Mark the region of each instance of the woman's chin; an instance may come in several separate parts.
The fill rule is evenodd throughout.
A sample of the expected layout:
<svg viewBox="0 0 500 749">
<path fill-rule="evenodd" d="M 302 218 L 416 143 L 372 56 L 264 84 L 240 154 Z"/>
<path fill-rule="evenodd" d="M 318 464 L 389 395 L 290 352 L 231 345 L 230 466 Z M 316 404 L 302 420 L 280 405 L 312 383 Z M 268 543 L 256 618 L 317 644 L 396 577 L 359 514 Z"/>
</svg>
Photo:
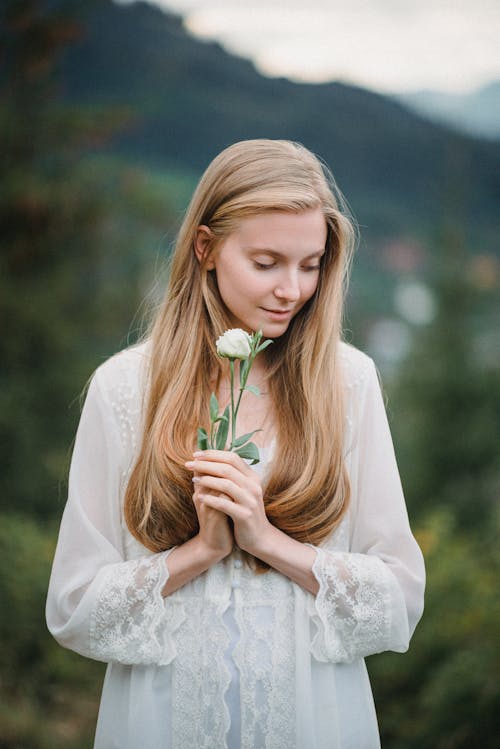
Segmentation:
<svg viewBox="0 0 500 749">
<path fill-rule="evenodd" d="M 269 324 L 261 325 L 260 329 L 262 330 L 264 338 L 274 339 L 280 337 L 285 334 L 288 329 L 289 325 L 289 320 L 285 323 L 281 323 Z"/>
</svg>

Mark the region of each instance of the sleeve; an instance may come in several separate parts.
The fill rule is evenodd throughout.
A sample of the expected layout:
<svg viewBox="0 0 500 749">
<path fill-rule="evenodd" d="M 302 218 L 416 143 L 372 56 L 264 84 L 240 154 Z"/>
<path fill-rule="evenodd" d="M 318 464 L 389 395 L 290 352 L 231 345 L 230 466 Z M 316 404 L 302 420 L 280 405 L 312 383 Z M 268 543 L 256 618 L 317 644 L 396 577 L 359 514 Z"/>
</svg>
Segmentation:
<svg viewBox="0 0 500 749">
<path fill-rule="evenodd" d="M 63 516 L 50 580 L 46 608 L 46 617 L 49 630 L 60 644 L 90 658 L 107 662 L 115 661 L 126 664 L 168 664 L 175 656 L 172 634 L 180 624 L 182 614 L 179 603 L 162 597 L 161 592 L 168 578 L 166 559 L 171 550 L 124 561 L 121 516 L 123 472 L 126 458 L 118 420 L 99 383 L 99 369 L 91 382 L 80 420 L 70 467 L 68 499 Z"/>
<path fill-rule="evenodd" d="M 411 532 L 390 432 L 375 367 L 372 361 L 368 359 L 368 371 L 363 392 L 357 405 L 359 418 L 351 472 L 351 506 L 352 532 L 349 552 L 331 551 L 316 546 L 317 554 L 312 570 L 319 584 L 319 592 L 310 601 L 310 615 L 317 626 L 312 645 L 313 655 L 320 661 L 349 662 L 357 658 L 388 650 L 403 652 L 408 649 L 410 639 L 423 611 L 425 572 L 422 554 Z"/>
</svg>

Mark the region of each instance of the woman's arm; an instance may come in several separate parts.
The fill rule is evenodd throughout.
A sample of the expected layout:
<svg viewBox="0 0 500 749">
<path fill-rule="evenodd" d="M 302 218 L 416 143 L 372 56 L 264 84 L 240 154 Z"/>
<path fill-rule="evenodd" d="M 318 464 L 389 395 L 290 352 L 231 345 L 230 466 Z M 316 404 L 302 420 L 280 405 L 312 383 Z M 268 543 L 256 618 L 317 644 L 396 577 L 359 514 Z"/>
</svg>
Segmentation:
<svg viewBox="0 0 500 749">
<path fill-rule="evenodd" d="M 372 361 L 358 352 L 364 361 L 363 373 L 351 394 L 354 403 L 353 416 L 354 443 L 350 469 L 352 494 L 350 514 L 350 543 L 347 551 L 331 551 L 319 546 L 313 567 L 320 589 L 309 611 L 318 628 L 312 650 L 319 660 L 348 661 L 358 657 L 388 650 L 404 653 L 423 611 L 425 572 L 422 554 L 411 532 L 393 446 L 375 366 Z"/>
<path fill-rule="evenodd" d="M 167 562 L 169 577 L 162 591 L 163 596 L 169 595 L 220 561 L 231 552 L 234 544 L 233 534 L 230 528 L 227 515 L 211 508 L 200 501 L 196 490 L 193 498 L 199 521 L 200 531 L 196 536 L 180 546 L 176 547 L 169 556 Z"/>
<path fill-rule="evenodd" d="M 137 355 L 126 351 L 102 365 L 92 379 L 79 423 L 70 469 L 68 499 L 63 516 L 50 580 L 46 610 L 48 628 L 60 644 L 90 658 L 125 663 L 169 663 L 175 654 L 172 636 L 184 617 L 182 602 L 163 596 L 186 582 L 186 570 L 182 560 L 188 560 L 193 577 L 216 560 L 222 549 L 215 549 L 202 538 L 178 548 L 155 554 L 149 553 L 137 543 L 133 560 L 124 548 L 124 539 L 130 538 L 123 525 L 122 503 L 127 474 L 134 453 L 133 434 L 138 432 L 135 420 L 140 407 L 137 379 Z M 172 554 L 174 560 L 170 571 L 167 561 Z M 226 526 L 228 518 L 221 516 Z"/>
<path fill-rule="evenodd" d="M 253 554 L 260 559 L 289 578 L 315 596 L 319 590 L 319 584 L 312 570 L 317 554 L 315 549 L 292 538 L 270 524 L 268 532 L 254 548 Z"/>
</svg>

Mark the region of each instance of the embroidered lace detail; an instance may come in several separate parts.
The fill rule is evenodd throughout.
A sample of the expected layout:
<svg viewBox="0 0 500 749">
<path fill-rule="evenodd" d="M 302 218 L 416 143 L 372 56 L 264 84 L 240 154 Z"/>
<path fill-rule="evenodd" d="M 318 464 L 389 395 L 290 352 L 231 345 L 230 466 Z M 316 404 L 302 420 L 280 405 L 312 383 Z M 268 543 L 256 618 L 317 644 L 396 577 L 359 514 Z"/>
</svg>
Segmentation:
<svg viewBox="0 0 500 749">
<path fill-rule="evenodd" d="M 149 664 L 166 665 L 172 661 L 176 653 L 172 636 L 184 618 L 182 604 L 163 599 L 161 592 L 168 578 L 168 570 L 165 560 L 171 550 L 161 554 L 111 565 L 102 570 L 96 604 L 90 619 L 90 641 L 91 657 L 105 661 L 115 661 L 125 664 Z"/>
<path fill-rule="evenodd" d="M 98 370 L 115 417 L 121 443 L 125 454 L 129 457 L 129 461 L 122 468 L 121 480 L 122 486 L 126 485 L 134 464 L 142 432 L 143 407 L 147 397 L 147 366 L 149 358 L 145 346 L 141 345 L 123 352 L 106 361 Z"/>
<path fill-rule="evenodd" d="M 390 575 L 380 558 L 368 555 L 339 552 L 329 552 L 317 547 L 317 555 L 312 570 L 320 586 L 317 596 L 310 601 L 310 613 L 318 629 L 311 648 L 314 656 L 319 661 L 348 662 L 386 649 L 390 633 Z"/>
<path fill-rule="evenodd" d="M 229 644 L 229 636 L 223 622 L 223 616 L 229 601 L 189 598 L 185 603 L 186 616 L 176 635 L 177 657 L 173 663 L 172 690 L 173 713 L 172 720 L 172 749 L 185 749 L 190 746 L 199 749 L 224 749 L 226 745 L 225 737 L 230 725 L 229 712 L 223 698 L 230 682 L 230 675 L 225 665 L 223 655 Z"/>
<path fill-rule="evenodd" d="M 344 457 L 348 460 L 356 446 L 358 438 L 354 426 L 359 422 L 360 392 L 366 381 L 372 364 L 368 356 L 344 343 L 341 343 L 339 351 L 339 358 L 341 366 L 345 399 L 344 428 Z"/>
<path fill-rule="evenodd" d="M 234 651 L 234 658 L 240 672 L 241 718 L 242 731 L 241 740 L 241 749 L 278 749 L 295 746 L 295 661 L 293 655 L 293 644 L 290 640 L 290 634 L 293 630 L 294 602 L 293 596 L 258 607 L 252 602 L 241 600 L 236 609 L 236 618 L 241 635 Z"/>
<path fill-rule="evenodd" d="M 256 580 L 253 572 L 245 567 L 234 570 L 232 560 L 228 558 L 185 586 L 182 595 L 185 617 L 175 634 L 176 657 L 172 664 L 172 749 L 192 747 L 199 749 L 226 749 L 230 718 L 225 696 L 232 681 L 224 658 L 232 642 L 224 617 L 231 602 L 231 589 L 235 596 L 234 615 L 241 634 L 233 650 L 233 656 L 239 675 L 241 714 L 241 749 L 281 749 L 295 745 L 295 665 L 293 641 L 294 621 L 294 597 L 291 583 L 278 574 L 270 572 Z M 230 588 L 235 575 L 241 583 L 241 589 Z M 168 598 L 175 599 L 176 593 Z"/>
<path fill-rule="evenodd" d="M 137 406 L 132 409 L 132 405 L 134 398 L 134 391 L 130 384 L 126 383 L 121 383 L 114 388 L 112 405 L 113 409 L 119 425 L 121 441 L 124 447 L 129 449 L 134 453 L 137 447 L 137 431 L 136 426 L 139 413 Z"/>
</svg>

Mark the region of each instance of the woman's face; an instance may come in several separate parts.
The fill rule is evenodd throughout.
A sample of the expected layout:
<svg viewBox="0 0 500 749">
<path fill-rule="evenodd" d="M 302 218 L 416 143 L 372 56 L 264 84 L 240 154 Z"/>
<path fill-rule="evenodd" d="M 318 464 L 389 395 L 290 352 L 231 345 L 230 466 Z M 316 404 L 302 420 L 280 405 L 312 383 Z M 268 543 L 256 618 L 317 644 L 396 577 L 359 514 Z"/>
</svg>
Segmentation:
<svg viewBox="0 0 500 749">
<path fill-rule="evenodd" d="M 291 320 L 312 296 L 318 286 L 320 259 L 324 252 L 327 235 L 327 226 L 320 207 L 298 213 L 276 211 L 249 217 L 241 220 L 238 229 L 226 238 L 209 260 L 208 268 L 215 270 L 220 295 L 231 315 L 233 325 L 249 331 L 262 330 L 265 337 L 273 338 L 283 335 Z"/>
</svg>

